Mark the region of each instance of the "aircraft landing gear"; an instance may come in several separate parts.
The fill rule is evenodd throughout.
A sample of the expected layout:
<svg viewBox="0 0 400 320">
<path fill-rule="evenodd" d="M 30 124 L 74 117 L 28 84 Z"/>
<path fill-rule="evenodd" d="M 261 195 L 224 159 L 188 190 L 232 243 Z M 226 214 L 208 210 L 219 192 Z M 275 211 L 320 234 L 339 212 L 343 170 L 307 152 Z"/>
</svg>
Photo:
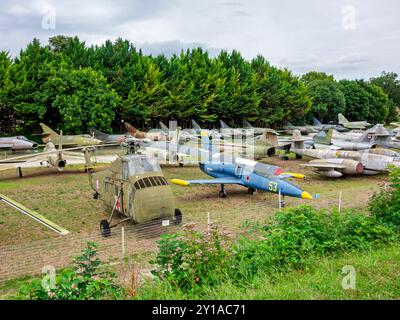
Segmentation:
<svg viewBox="0 0 400 320">
<path fill-rule="evenodd" d="M 21 167 L 18 167 L 17 169 L 17 173 L 19 177 L 20 178 L 24 177 L 23 176 Z"/>
<path fill-rule="evenodd" d="M 219 192 L 219 197 L 222 198 L 226 198 L 227 194 L 224 188 L 224 184 L 221 184 L 221 190 Z"/>
<path fill-rule="evenodd" d="M 284 208 L 285 206 L 284 197 L 283 194 L 279 200 L 279 206 L 280 208 Z"/>
<path fill-rule="evenodd" d="M 288 161 L 289 159 L 289 157 L 285 155 L 286 156 L 284 156 L 281 158 L 285 161 Z"/>
<path fill-rule="evenodd" d="M 256 190 L 252 188 L 248 188 L 248 194 L 253 195 Z"/>
<path fill-rule="evenodd" d="M 298 154 L 297 153 L 295 157 L 297 160 L 301 160 L 303 158 L 302 155 Z"/>
<path fill-rule="evenodd" d="M 177 225 L 181 223 L 182 221 L 182 213 L 180 209 L 176 208 L 175 211 L 175 219 L 174 224 Z"/>
<path fill-rule="evenodd" d="M 97 192 L 93 194 L 93 199 L 98 199 L 99 195 L 99 193 Z"/>
<path fill-rule="evenodd" d="M 102 236 L 105 237 L 109 237 L 111 235 L 111 231 L 110 226 L 108 221 L 104 219 L 100 223 L 100 231 Z"/>
</svg>

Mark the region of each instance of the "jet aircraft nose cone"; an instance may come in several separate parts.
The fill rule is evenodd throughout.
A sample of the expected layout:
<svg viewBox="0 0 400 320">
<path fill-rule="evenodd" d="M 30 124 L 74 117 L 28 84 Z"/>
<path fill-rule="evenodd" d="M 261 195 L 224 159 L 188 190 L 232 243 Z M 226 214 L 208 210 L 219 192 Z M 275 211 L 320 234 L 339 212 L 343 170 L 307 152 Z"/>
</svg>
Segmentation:
<svg viewBox="0 0 400 320">
<path fill-rule="evenodd" d="M 303 199 L 307 199 L 311 200 L 313 199 L 312 197 L 308 192 L 304 191 L 301 193 L 301 198 Z"/>
</svg>

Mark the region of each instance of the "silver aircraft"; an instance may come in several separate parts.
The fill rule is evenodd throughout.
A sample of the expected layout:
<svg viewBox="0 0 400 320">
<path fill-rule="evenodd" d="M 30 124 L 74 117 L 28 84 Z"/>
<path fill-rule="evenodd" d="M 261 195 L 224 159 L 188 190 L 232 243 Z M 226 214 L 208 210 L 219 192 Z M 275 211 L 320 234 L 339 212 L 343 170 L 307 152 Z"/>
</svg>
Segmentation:
<svg viewBox="0 0 400 320">
<path fill-rule="evenodd" d="M 316 169 L 318 173 L 326 177 L 337 178 L 347 175 L 360 175 L 358 174 L 372 175 L 387 171 L 389 166 L 393 165 L 400 168 L 400 158 L 397 154 L 390 150 L 385 151 L 385 149 L 374 149 L 358 151 L 350 151 L 326 149 L 306 149 L 303 141 L 300 140 L 301 134 L 297 129 L 293 134 L 294 139 L 290 150 L 298 155 L 311 157 L 316 159 L 302 165 Z M 389 152 L 391 152 L 393 156 L 388 156 Z"/>
<path fill-rule="evenodd" d="M 12 137 L 1 137 L 0 140 L 0 149 L 20 150 L 24 150 L 31 149 L 38 147 L 38 143 L 28 140 L 26 137 L 22 136 L 16 136 Z"/>
</svg>

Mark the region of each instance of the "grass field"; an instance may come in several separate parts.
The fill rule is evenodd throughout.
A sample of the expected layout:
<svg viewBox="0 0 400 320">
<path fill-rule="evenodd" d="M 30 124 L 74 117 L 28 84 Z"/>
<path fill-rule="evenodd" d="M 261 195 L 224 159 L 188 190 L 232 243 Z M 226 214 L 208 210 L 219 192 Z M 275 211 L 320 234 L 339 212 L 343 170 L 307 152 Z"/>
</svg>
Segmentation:
<svg viewBox="0 0 400 320">
<path fill-rule="evenodd" d="M 400 263 L 400 251 L 398 246 L 390 246 L 374 251 L 349 253 L 339 257 L 333 257 L 316 260 L 314 265 L 307 271 L 295 271 L 284 273 L 276 273 L 272 275 L 261 275 L 257 277 L 250 283 L 244 284 L 240 287 L 228 282 L 207 291 L 198 299 L 257 300 L 263 299 L 284 300 L 308 300 L 365 299 L 400 299 L 400 272 L 398 267 Z M 141 290 L 138 299 L 188 299 L 178 292 L 166 290 L 162 287 L 152 286 Z M 355 289 L 342 287 L 342 282 L 348 271 L 342 272 L 345 266 L 355 267 Z"/>
</svg>

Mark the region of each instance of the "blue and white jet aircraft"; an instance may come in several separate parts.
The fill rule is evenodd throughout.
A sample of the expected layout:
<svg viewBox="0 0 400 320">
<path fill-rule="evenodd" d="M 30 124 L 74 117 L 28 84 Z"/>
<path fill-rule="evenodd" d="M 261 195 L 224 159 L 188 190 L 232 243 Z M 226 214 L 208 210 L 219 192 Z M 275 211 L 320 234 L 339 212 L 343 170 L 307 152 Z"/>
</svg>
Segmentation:
<svg viewBox="0 0 400 320">
<path fill-rule="evenodd" d="M 287 196 L 305 199 L 310 199 L 317 198 L 317 195 L 313 197 L 307 192 L 286 179 L 295 178 L 301 179 L 305 176 L 302 174 L 287 172 L 283 172 L 282 168 L 272 165 L 266 164 L 243 158 L 234 157 L 228 162 L 214 159 L 216 154 L 212 152 L 212 145 L 209 139 L 202 132 L 202 149 L 203 157 L 199 164 L 200 169 L 205 173 L 215 179 L 186 180 L 176 179 L 172 179 L 171 182 L 178 185 L 185 186 L 196 184 L 220 184 L 221 188 L 219 192 L 219 196 L 224 199 L 227 195 L 224 186 L 227 184 L 234 184 L 241 185 L 248 188 L 248 193 L 252 194 L 257 190 L 261 190 L 279 194 L 282 196 Z M 209 151 L 204 150 L 206 147 Z"/>
</svg>

